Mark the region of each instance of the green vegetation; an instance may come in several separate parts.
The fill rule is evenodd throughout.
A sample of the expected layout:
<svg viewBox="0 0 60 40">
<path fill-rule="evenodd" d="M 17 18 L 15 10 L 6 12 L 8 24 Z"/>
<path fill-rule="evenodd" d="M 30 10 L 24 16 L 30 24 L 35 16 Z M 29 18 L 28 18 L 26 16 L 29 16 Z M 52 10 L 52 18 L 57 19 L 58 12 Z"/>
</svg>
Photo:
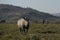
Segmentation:
<svg viewBox="0 0 60 40">
<path fill-rule="evenodd" d="M 0 24 L 0 40 L 60 40 L 60 24 L 32 24 L 31 23 L 30 28 L 27 34 L 21 33 L 20 33 L 16 24 L 2 24 L 4 23 Z"/>
</svg>

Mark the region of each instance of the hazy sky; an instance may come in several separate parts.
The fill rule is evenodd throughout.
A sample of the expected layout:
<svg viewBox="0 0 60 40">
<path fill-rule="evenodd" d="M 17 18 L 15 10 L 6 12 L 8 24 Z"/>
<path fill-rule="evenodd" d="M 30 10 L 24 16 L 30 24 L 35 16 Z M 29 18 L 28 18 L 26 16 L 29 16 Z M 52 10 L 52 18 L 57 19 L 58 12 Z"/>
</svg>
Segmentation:
<svg viewBox="0 0 60 40">
<path fill-rule="evenodd" d="M 29 7 L 40 11 L 51 13 L 60 13 L 60 0 L 0 0 L 0 4 L 11 4 L 17 6 L 25 7 Z"/>
</svg>

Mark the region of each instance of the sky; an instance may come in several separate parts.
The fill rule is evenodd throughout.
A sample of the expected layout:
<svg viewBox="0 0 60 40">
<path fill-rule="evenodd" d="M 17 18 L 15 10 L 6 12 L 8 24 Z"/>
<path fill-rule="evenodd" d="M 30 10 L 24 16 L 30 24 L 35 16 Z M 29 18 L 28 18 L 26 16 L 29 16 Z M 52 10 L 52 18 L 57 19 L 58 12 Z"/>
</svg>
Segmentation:
<svg viewBox="0 0 60 40">
<path fill-rule="evenodd" d="M 0 0 L 0 4 L 8 4 L 16 6 L 25 7 L 26 8 L 27 7 L 35 9 L 39 11 L 50 13 L 52 14 L 53 13 L 60 13 L 60 0 Z"/>
</svg>

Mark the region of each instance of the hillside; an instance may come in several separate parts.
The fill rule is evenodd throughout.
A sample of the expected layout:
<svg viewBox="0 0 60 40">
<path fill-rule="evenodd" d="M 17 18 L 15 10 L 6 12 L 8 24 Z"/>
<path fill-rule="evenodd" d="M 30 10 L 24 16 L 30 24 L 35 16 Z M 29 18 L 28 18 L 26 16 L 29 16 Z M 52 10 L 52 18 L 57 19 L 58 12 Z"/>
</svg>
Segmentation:
<svg viewBox="0 0 60 40">
<path fill-rule="evenodd" d="M 52 15 L 60 17 L 60 13 L 53 13 Z"/>
<path fill-rule="evenodd" d="M 51 22 L 55 21 L 53 22 L 55 22 L 60 20 L 60 18 L 47 13 L 38 11 L 34 9 L 30 8 L 25 8 L 16 6 L 5 4 L 0 4 L 0 20 L 6 20 L 6 22 L 16 22 L 17 20 L 23 16 L 30 17 L 30 21 L 36 21 L 40 22 L 44 19 L 46 19 Z"/>
</svg>

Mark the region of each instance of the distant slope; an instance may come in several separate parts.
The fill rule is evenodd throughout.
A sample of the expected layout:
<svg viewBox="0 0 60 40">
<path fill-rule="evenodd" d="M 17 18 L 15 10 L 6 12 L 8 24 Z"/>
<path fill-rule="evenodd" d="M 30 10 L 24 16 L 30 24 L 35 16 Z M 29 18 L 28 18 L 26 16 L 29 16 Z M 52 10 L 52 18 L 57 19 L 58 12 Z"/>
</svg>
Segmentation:
<svg viewBox="0 0 60 40">
<path fill-rule="evenodd" d="M 46 19 L 50 21 L 54 21 L 54 22 L 59 20 L 60 18 L 47 13 L 37 11 L 37 10 L 30 8 L 24 8 L 16 6 L 4 4 L 0 4 L 0 20 L 4 20 L 3 19 L 7 21 L 8 22 L 16 22 L 20 17 L 21 19 L 21 15 L 22 16 L 30 17 L 30 21 L 36 21 L 40 22 L 44 19 Z"/>
<path fill-rule="evenodd" d="M 53 13 L 52 15 L 60 17 L 60 13 Z"/>
</svg>

